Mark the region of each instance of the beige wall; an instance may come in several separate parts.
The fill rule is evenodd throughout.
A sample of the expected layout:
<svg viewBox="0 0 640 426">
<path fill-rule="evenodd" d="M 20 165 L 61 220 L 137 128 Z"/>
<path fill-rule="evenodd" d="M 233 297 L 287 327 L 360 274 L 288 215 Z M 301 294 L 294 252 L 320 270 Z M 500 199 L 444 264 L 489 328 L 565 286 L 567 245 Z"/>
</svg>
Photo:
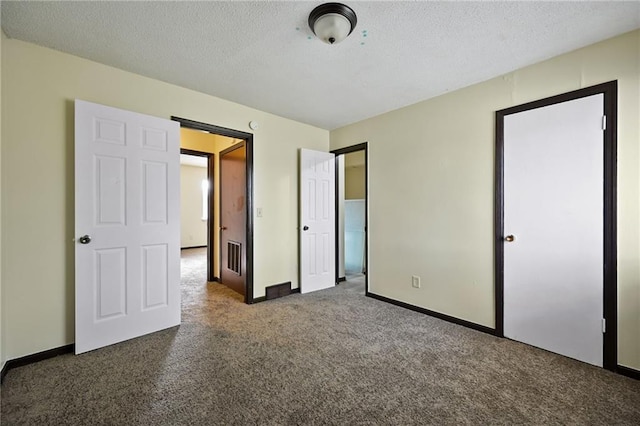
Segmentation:
<svg viewBox="0 0 640 426">
<path fill-rule="evenodd" d="M 365 164 L 365 154 L 364 150 L 358 150 L 360 151 L 351 152 L 343 155 L 345 164 L 345 167 L 349 167 L 364 166 Z"/>
<path fill-rule="evenodd" d="M 331 132 L 331 150 L 369 141 L 370 251 L 370 288 L 371 292 L 490 327 L 494 327 L 493 221 L 494 173 L 494 111 L 603 82 L 618 80 L 618 259 L 619 363 L 640 370 L 640 176 L 639 124 L 640 120 L 640 30 L 504 75 L 485 82 L 342 128 Z M 411 288 L 411 275 L 422 276 L 422 288 Z"/>
<path fill-rule="evenodd" d="M 365 155 L 364 150 L 348 153 L 343 155 L 344 159 L 345 183 L 345 199 L 362 199 L 366 198 Z"/>
<path fill-rule="evenodd" d="M 180 128 L 180 135 L 181 139 L 180 143 L 180 147 L 186 149 L 217 154 L 222 150 L 242 141 L 243 140 L 209 133 L 187 128 Z"/>
<path fill-rule="evenodd" d="M 181 165 L 180 170 L 180 191 L 181 206 L 180 210 L 181 226 L 181 248 L 188 247 L 207 246 L 207 221 L 202 219 L 202 192 L 201 185 L 202 181 L 207 179 L 207 168 L 187 165 Z"/>
<path fill-rule="evenodd" d="M 260 129 L 254 133 L 254 206 L 263 208 L 263 217 L 254 219 L 254 297 L 264 296 L 266 286 L 288 281 L 298 287 L 298 243 L 297 232 L 298 190 L 298 147 L 328 151 L 330 132 L 210 96 L 24 42 L 4 39 L 2 46 L 2 158 L 2 247 L 12 247 L 2 257 L 2 285 L 4 303 L 4 347 L 6 358 L 10 359 L 72 343 L 74 339 L 74 233 L 73 99 L 78 98 L 119 108 L 166 118 L 173 115 L 249 132 L 248 121 L 253 120 L 260 122 Z M 274 241 L 278 241 L 278 250 L 274 250 Z"/>
<path fill-rule="evenodd" d="M 366 195 L 365 194 L 366 189 L 365 182 L 365 168 L 363 164 L 359 166 L 355 166 L 345 167 L 345 199 L 365 199 Z"/>
</svg>

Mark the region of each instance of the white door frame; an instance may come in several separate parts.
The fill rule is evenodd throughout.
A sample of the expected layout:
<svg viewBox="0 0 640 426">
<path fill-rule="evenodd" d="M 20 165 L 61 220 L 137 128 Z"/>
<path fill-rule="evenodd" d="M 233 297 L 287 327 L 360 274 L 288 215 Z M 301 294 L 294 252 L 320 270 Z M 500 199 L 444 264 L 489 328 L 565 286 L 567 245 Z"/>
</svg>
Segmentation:
<svg viewBox="0 0 640 426">
<path fill-rule="evenodd" d="M 603 309 L 606 326 L 603 342 L 603 368 L 614 371 L 617 369 L 617 250 L 616 227 L 616 183 L 617 173 L 616 168 L 617 136 L 617 81 L 613 81 L 509 108 L 496 112 L 495 184 L 495 277 L 495 334 L 500 337 L 504 337 L 504 175 L 504 116 L 598 94 L 604 94 L 604 111 L 606 118 L 606 127 L 604 133 L 604 222 L 603 233 L 604 241 L 603 288 L 604 304 Z"/>
</svg>

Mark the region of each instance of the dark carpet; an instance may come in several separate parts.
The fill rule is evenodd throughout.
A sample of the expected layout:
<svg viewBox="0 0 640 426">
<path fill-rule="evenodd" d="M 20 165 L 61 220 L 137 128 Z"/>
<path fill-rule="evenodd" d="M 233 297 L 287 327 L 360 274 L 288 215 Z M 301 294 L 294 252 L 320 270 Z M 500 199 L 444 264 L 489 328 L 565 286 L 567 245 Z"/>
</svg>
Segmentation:
<svg viewBox="0 0 640 426">
<path fill-rule="evenodd" d="M 242 298 L 218 283 L 205 283 L 202 249 L 183 253 L 183 325 L 78 356 L 65 355 L 9 371 L 2 387 L 1 421 L 3 425 L 236 425 L 255 424 L 299 425 L 328 424 L 334 425 L 489 424 L 640 425 L 640 382 L 535 348 L 482 333 L 365 297 L 362 280 L 343 283 L 335 288 L 306 295 L 298 294 L 250 306 L 242 303 Z"/>
</svg>

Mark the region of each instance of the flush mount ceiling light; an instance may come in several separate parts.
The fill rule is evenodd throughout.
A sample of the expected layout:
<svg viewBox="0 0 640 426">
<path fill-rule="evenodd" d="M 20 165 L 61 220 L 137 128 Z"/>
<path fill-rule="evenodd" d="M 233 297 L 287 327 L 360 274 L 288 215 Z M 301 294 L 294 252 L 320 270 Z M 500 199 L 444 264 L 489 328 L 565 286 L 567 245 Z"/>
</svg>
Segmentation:
<svg viewBox="0 0 640 426">
<path fill-rule="evenodd" d="M 357 18 L 355 12 L 349 7 L 340 3 L 326 3 L 317 7 L 310 13 L 308 22 L 311 29 L 316 36 L 324 42 L 328 44 L 336 44 L 345 39 L 354 29 L 357 22 Z"/>
</svg>

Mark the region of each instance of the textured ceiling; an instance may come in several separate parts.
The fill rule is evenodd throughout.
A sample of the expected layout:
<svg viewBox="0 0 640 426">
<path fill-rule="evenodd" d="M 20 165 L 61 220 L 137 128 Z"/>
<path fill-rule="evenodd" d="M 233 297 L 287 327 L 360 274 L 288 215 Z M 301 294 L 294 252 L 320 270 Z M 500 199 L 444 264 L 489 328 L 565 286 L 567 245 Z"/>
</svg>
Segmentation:
<svg viewBox="0 0 640 426">
<path fill-rule="evenodd" d="M 209 94 L 326 129 L 332 129 L 467 86 L 640 27 L 640 2 L 347 2 L 357 13 L 358 23 L 354 33 L 339 45 L 330 46 L 314 38 L 307 24 L 308 13 L 321 2 L 105 2 L 15 2 L 1 1 L 2 27 L 9 37 L 24 40 Z"/>
</svg>

